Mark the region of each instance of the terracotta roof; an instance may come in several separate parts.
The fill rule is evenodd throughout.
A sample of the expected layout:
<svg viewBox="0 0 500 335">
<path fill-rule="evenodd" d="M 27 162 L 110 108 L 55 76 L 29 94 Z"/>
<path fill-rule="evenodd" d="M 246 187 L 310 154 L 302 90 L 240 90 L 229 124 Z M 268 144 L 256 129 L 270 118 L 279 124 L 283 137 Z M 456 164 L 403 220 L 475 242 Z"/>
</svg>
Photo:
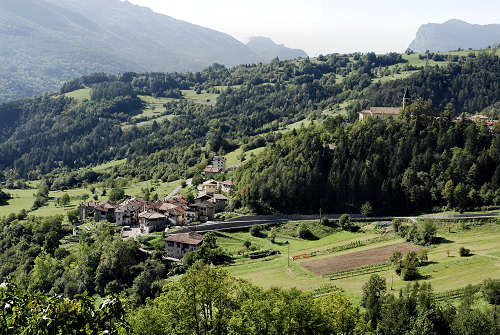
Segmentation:
<svg viewBox="0 0 500 335">
<path fill-rule="evenodd" d="M 196 245 L 200 244 L 203 240 L 203 236 L 197 233 L 191 232 L 189 233 L 184 233 L 172 235 L 166 238 L 166 241 L 184 243 L 182 244 Z"/>
<path fill-rule="evenodd" d="M 94 208 L 99 205 L 98 204 L 98 203 L 94 201 L 89 201 L 91 202 L 81 202 L 80 205 L 81 206 L 89 207 Z"/>
<path fill-rule="evenodd" d="M 185 197 L 182 195 L 177 195 L 169 202 L 174 203 L 178 203 L 183 205 L 187 205 L 189 202 L 189 200 Z"/>
<path fill-rule="evenodd" d="M 109 201 L 106 201 L 100 204 L 103 207 L 109 209 L 116 209 L 119 205 L 115 203 L 108 200 Z"/>
<path fill-rule="evenodd" d="M 100 205 L 98 205 L 94 207 L 95 209 L 96 210 L 102 212 L 108 212 L 108 208 L 106 208 L 103 206 L 99 204 Z"/>
<path fill-rule="evenodd" d="M 118 209 L 124 211 L 122 210 L 136 211 L 140 209 L 141 209 L 148 203 L 144 200 L 139 198 L 132 198 L 124 201 L 119 205 Z"/>
<path fill-rule="evenodd" d="M 162 214 L 155 212 L 141 212 L 138 217 L 141 218 L 150 219 L 148 220 L 165 219 L 166 217 L 166 216 Z"/>
</svg>

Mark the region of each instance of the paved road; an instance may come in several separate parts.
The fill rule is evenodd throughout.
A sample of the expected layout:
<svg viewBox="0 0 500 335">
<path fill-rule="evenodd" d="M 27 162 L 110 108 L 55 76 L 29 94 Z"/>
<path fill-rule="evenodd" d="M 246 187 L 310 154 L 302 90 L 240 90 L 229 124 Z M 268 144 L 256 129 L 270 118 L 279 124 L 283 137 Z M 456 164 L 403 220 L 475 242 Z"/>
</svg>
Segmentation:
<svg viewBox="0 0 500 335">
<path fill-rule="evenodd" d="M 168 199 L 172 198 L 182 189 L 182 185 L 180 185 L 177 187 L 170 193 L 165 197 Z M 186 181 L 186 185 L 189 186 L 193 185 L 192 184 L 192 179 L 187 179 Z"/>
<path fill-rule="evenodd" d="M 424 215 L 419 218 L 425 218 L 444 219 L 464 219 L 485 218 L 495 218 L 499 216 L 499 212 L 490 212 L 490 213 L 468 214 L 434 214 Z"/>
<path fill-rule="evenodd" d="M 216 231 L 220 231 L 232 229 L 243 228 L 247 228 L 255 225 L 278 224 L 285 223 L 288 221 L 283 219 L 274 217 L 274 218 L 268 217 L 270 218 L 257 218 L 250 220 L 225 221 L 217 222 L 211 221 L 202 224 L 190 226 L 179 230 L 172 233 L 173 234 L 185 233 L 194 231 L 199 232 Z"/>
<path fill-rule="evenodd" d="M 234 218 L 224 221 L 210 221 L 206 223 L 183 228 L 171 234 L 176 234 L 196 231 L 196 232 L 219 231 L 241 228 L 245 228 L 257 225 L 276 224 L 285 223 L 289 221 L 314 220 L 319 220 L 319 215 L 283 215 L 279 216 L 249 216 Z M 474 214 L 427 215 L 419 217 L 369 217 L 374 221 L 387 222 L 395 218 L 399 218 L 408 219 L 416 223 L 418 218 L 452 219 L 494 218 L 498 217 L 498 212 L 492 212 L 494 213 Z M 323 216 L 332 219 L 337 219 L 342 215 L 338 214 L 329 214 Z M 351 218 L 368 218 L 368 217 L 354 214 Z"/>
</svg>

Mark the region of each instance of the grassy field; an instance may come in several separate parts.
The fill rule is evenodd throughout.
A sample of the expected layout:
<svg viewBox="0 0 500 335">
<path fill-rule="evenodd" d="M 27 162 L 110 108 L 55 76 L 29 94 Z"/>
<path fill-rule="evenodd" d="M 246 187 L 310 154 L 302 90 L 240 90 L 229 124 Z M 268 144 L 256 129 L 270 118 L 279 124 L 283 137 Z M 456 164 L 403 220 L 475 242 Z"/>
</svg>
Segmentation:
<svg viewBox="0 0 500 335">
<path fill-rule="evenodd" d="M 73 98 L 80 101 L 86 100 L 90 100 L 91 98 L 91 88 L 82 88 L 84 89 L 80 89 L 67 93 L 63 94 L 68 97 Z"/>
<path fill-rule="evenodd" d="M 243 152 L 241 148 L 239 148 L 225 155 L 226 159 L 226 166 L 230 167 L 229 166 L 240 163 L 240 157 Z M 244 152 L 245 160 L 243 161 L 250 159 L 252 156 L 257 155 L 265 149 L 265 147 L 259 147 L 261 148 L 257 148 Z"/>
<path fill-rule="evenodd" d="M 309 260 L 291 260 L 288 268 L 288 246 L 290 250 L 290 256 L 303 253 L 345 245 L 350 242 L 363 239 L 369 239 L 377 234 L 369 231 L 365 233 L 358 233 L 336 232 L 314 241 L 307 241 L 278 234 L 277 244 L 273 244 L 269 239 L 252 237 L 248 232 L 225 233 L 218 239 L 218 243 L 227 250 L 234 253 L 244 250 L 243 243 L 246 239 L 261 250 L 276 249 L 281 251 L 281 255 L 271 257 L 259 260 L 238 257 L 235 264 L 228 266 L 228 270 L 235 275 L 264 287 L 280 286 L 289 288 L 294 287 L 304 290 L 314 290 L 326 285 L 332 284 L 345 290 L 348 295 L 352 297 L 354 302 L 359 302 L 363 285 L 372 274 L 353 275 L 344 279 L 331 280 L 326 276 L 320 276 L 306 270 L 299 264 Z M 445 226 L 438 231 L 438 236 L 443 237 L 445 242 L 427 248 L 429 260 L 427 265 L 418 269 L 426 281 L 430 283 L 437 292 L 441 292 L 462 288 L 469 284 L 478 284 L 485 279 L 490 278 L 500 279 L 500 224 L 489 223 L 481 226 L 473 227 L 469 230 L 463 230 L 459 225 L 453 226 L 450 234 Z M 378 274 L 386 278 L 389 287 L 393 287 L 394 292 L 409 284 L 399 279 L 392 269 L 382 269 Z M 335 253 L 334 255 L 348 254 L 359 251 L 370 250 L 383 246 L 400 243 L 404 240 L 395 238 L 390 240 Z M 468 257 L 459 257 L 458 251 L 461 246 L 471 249 L 474 256 Z M 326 256 L 317 256 L 311 259 L 319 259 Z M 289 245 L 282 242 L 289 241 Z"/>
<path fill-rule="evenodd" d="M 126 159 L 122 159 L 120 160 L 115 160 L 105 163 L 98 165 L 92 168 L 93 171 L 100 172 L 104 172 L 108 170 L 110 170 L 115 167 L 118 166 L 122 165 L 126 163 Z"/>
<path fill-rule="evenodd" d="M 194 90 L 183 90 L 181 91 L 185 99 L 195 103 L 210 105 L 215 105 L 217 101 L 219 94 L 218 94 L 203 92 L 201 94 L 197 94 Z"/>
<path fill-rule="evenodd" d="M 81 201 L 84 194 L 88 195 L 88 201 L 93 200 L 90 190 L 90 185 L 86 188 L 77 188 L 64 191 L 51 191 L 49 194 L 49 200 L 47 205 L 29 213 L 31 215 L 41 216 L 64 215 L 70 210 L 76 208 Z M 30 210 L 35 200 L 34 195 L 37 191 L 36 189 L 29 189 L 25 190 L 5 190 L 14 197 L 8 201 L 8 205 L 0 206 L 0 217 L 9 215 L 11 213 L 18 213 L 23 209 Z M 176 181 L 164 183 L 160 182 L 156 184 L 150 181 L 136 182 L 130 182 L 128 186 L 124 188 L 127 195 L 141 197 L 143 196 L 141 188 L 154 188 L 150 195 L 157 193 L 160 199 L 166 196 L 182 183 L 181 179 Z M 61 197 L 65 193 L 69 194 L 71 200 L 70 205 L 64 207 L 56 205 L 56 199 Z M 98 201 L 104 201 L 108 199 L 108 196 L 100 196 L 102 189 L 99 185 L 94 185 L 99 196 Z M 115 161 L 94 168 L 105 169 L 110 168 L 121 162 Z"/>
</svg>

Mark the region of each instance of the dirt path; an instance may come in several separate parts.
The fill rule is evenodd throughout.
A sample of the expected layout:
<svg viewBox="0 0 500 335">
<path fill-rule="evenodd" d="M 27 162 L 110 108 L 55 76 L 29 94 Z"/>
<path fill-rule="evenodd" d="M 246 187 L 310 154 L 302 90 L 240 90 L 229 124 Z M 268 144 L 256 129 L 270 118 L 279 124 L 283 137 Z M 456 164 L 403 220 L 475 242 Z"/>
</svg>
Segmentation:
<svg viewBox="0 0 500 335">
<path fill-rule="evenodd" d="M 314 273 L 321 275 L 329 274 L 341 271 L 350 270 L 365 266 L 380 264 L 388 261 L 392 254 L 396 251 L 401 251 L 404 255 L 410 251 L 418 251 L 417 247 L 407 243 L 396 244 L 342 255 L 307 261 L 300 263 L 301 266 Z"/>
</svg>

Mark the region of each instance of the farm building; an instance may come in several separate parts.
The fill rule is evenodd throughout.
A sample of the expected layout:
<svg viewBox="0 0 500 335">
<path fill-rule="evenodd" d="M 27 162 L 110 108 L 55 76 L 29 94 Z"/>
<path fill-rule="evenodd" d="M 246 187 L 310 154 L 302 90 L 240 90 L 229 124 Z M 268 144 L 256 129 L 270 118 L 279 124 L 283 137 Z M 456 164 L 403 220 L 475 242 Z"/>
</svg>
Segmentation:
<svg viewBox="0 0 500 335">
<path fill-rule="evenodd" d="M 172 235 L 166 238 L 166 253 L 167 257 L 169 257 L 180 260 L 184 257 L 187 252 L 192 251 L 198 248 L 201 244 L 203 240 L 203 236 L 198 233 L 191 232 L 187 233 L 179 234 Z"/>
<path fill-rule="evenodd" d="M 390 117 L 394 118 L 398 116 L 400 112 L 400 108 L 398 107 L 372 107 L 368 110 L 364 110 L 360 112 L 359 113 L 359 120 L 362 120 L 367 117 L 385 118 L 389 118 Z"/>
</svg>

